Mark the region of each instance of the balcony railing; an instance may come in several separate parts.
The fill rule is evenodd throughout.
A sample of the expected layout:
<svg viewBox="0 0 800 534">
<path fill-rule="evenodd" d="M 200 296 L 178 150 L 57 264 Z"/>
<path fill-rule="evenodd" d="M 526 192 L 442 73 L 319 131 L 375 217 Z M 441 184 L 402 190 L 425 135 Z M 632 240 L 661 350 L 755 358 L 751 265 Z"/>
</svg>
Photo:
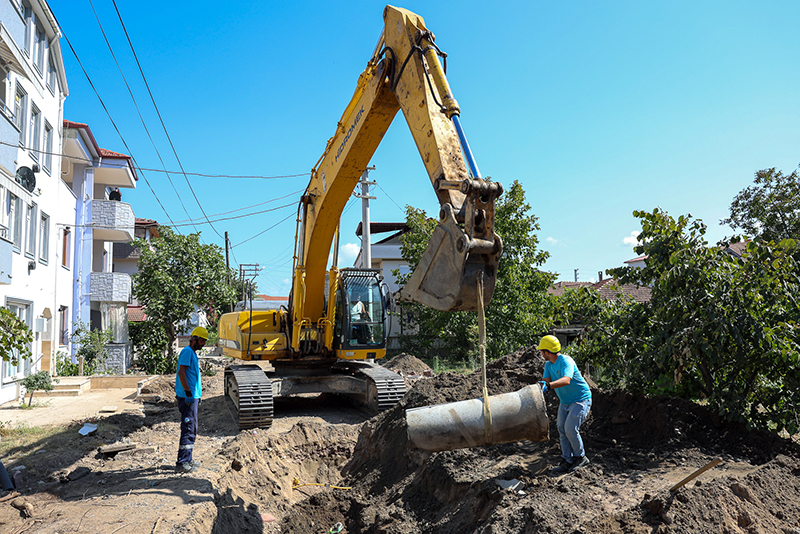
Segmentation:
<svg viewBox="0 0 800 534">
<path fill-rule="evenodd" d="M 130 204 L 118 201 L 106 200 L 92 200 L 92 214 L 93 240 L 116 242 L 128 242 L 134 240 L 134 231 L 135 219 L 133 211 Z"/>
<path fill-rule="evenodd" d="M 90 276 L 90 300 L 94 302 L 120 302 L 129 303 L 131 296 L 131 277 L 127 273 L 113 272 L 92 272 Z"/>
</svg>

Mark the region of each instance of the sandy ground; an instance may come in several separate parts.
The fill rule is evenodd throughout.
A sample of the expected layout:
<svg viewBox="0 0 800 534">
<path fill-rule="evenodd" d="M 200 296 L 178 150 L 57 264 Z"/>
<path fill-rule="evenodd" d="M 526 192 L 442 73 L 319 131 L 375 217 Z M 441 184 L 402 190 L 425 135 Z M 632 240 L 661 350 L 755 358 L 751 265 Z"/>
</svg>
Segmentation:
<svg viewBox="0 0 800 534">
<path fill-rule="evenodd" d="M 474 398 L 480 394 L 480 375 L 447 374 L 428 379 L 410 379 L 411 389 L 399 405 L 374 418 L 339 397 L 312 396 L 277 402 L 273 427 L 239 432 L 233 423 L 219 374 L 204 378 L 204 399 L 200 408 L 200 430 L 194 458 L 203 462 L 195 473 L 178 474 L 173 470 L 178 438 L 177 412 L 170 397 L 172 377 L 163 377 L 152 384 L 152 395 L 163 397 L 160 402 L 140 404 L 140 409 L 103 417 L 79 418 L 57 428 L 57 433 L 0 446 L 0 457 L 19 484 L 14 492 L 0 492 L 0 532 L 17 534 L 82 532 L 111 534 L 222 533 L 317 533 L 334 532 L 361 533 L 497 534 L 550 532 L 614 534 L 691 533 L 800 533 L 800 447 L 791 441 L 722 422 L 701 407 L 678 399 L 641 397 L 620 392 L 594 391 L 592 413 L 582 429 L 591 465 L 569 476 L 553 477 L 548 473 L 559 457 L 555 419 L 557 403 L 553 395 L 546 397 L 551 439 L 542 443 L 525 441 L 435 453 L 419 451 L 408 444 L 403 411 L 408 408 Z M 488 371 L 490 395 L 513 391 L 539 380 L 544 360 L 529 348 L 491 363 Z M 721 462 L 675 492 L 669 488 L 688 475 L 718 458 Z M 86 437 L 77 432 L 86 421 L 95 421 L 99 429 Z M 104 455 L 102 446 L 129 446 L 129 450 Z M 52 419 L 63 416 L 55 406 L 48 406 Z M 502 489 L 502 481 L 518 481 L 514 489 Z M 422 362 L 407 356 L 407 370 Z M 389 366 L 403 366 L 402 358 Z"/>
<path fill-rule="evenodd" d="M 91 390 L 76 396 L 56 396 L 34 397 L 34 403 L 37 407 L 29 409 L 21 409 L 17 401 L 0 406 L 0 422 L 9 423 L 14 425 L 23 424 L 33 426 L 69 424 L 73 421 L 98 417 L 107 417 L 111 415 L 131 411 L 141 412 L 144 404 L 136 401 L 137 393 L 137 388 L 121 388 L 115 389 Z"/>
</svg>

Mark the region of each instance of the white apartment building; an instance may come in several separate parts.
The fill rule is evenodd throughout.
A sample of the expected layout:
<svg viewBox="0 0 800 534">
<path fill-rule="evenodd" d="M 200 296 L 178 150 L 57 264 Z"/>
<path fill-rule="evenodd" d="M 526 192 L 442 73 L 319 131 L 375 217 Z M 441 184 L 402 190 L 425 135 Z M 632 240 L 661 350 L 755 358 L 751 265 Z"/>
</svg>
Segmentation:
<svg viewBox="0 0 800 534">
<path fill-rule="evenodd" d="M 31 349 L 32 357 L 18 363 L 3 362 L 0 374 L 0 403 L 15 399 L 20 394 L 16 380 L 35 370 L 54 368 L 54 352 L 59 344 L 59 329 L 66 325 L 62 306 L 70 306 L 72 293 L 70 277 L 64 270 L 61 221 L 74 221 L 75 198 L 60 178 L 61 167 L 60 150 L 64 100 L 68 92 L 59 42 L 60 31 L 47 4 L 34 0 L 0 0 L 0 132 L 0 304 L 15 313 L 35 332 Z"/>
<path fill-rule="evenodd" d="M 73 325 L 80 321 L 105 328 L 117 326 L 116 340 L 124 352 L 127 342 L 126 304 L 130 298 L 130 279 L 112 274 L 110 242 L 133 239 L 133 212 L 128 204 L 108 200 L 110 187 L 135 187 L 136 174 L 128 156 L 100 149 L 87 125 L 64 121 L 63 108 L 68 89 L 60 44 L 61 32 L 47 3 L 39 0 L 0 0 L 0 305 L 11 310 L 34 331 L 30 357 L 16 363 L 2 362 L 0 372 L 0 404 L 19 398 L 18 380 L 33 372 L 46 369 L 55 375 L 57 353 L 75 353 L 70 339 Z"/>
</svg>

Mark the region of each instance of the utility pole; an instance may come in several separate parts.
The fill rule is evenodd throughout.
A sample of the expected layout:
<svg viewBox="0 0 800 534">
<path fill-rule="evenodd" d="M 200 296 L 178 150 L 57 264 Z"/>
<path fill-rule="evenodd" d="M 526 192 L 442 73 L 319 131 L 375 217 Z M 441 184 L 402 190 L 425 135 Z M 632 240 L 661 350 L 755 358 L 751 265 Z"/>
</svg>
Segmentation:
<svg viewBox="0 0 800 534">
<path fill-rule="evenodd" d="M 574 281 L 577 282 L 578 282 L 578 274 L 579 270 L 577 268 L 575 269 L 574 270 Z"/>
<path fill-rule="evenodd" d="M 355 196 L 362 199 L 362 268 L 371 268 L 371 240 L 370 225 L 369 200 L 377 198 L 373 196 L 369 196 L 369 186 L 377 183 L 368 179 L 370 169 L 375 171 L 375 166 L 365 168 L 360 180 L 361 190 L 361 194 Z"/>
<path fill-rule="evenodd" d="M 242 300 L 245 301 L 249 298 L 252 299 L 252 295 L 247 295 L 251 293 L 250 284 L 260 272 L 260 268 L 259 264 L 240 264 L 239 271 L 240 269 L 240 278 L 243 282 L 242 295 Z M 247 280 L 246 278 L 251 278 Z"/>
<path fill-rule="evenodd" d="M 225 237 L 224 235 L 225 243 L 225 250 L 226 270 L 226 274 L 228 283 L 230 286 L 230 273 L 229 250 L 229 242 L 228 233 L 229 232 L 225 231 Z"/>
</svg>

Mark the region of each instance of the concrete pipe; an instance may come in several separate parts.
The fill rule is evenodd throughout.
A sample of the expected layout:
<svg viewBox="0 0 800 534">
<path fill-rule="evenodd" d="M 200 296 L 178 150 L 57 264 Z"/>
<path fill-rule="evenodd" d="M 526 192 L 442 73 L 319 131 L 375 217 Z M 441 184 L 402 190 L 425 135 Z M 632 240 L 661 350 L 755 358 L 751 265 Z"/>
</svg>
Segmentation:
<svg viewBox="0 0 800 534">
<path fill-rule="evenodd" d="M 406 410 L 407 431 L 410 442 L 417 448 L 436 452 L 523 440 L 544 441 L 549 440 L 549 426 L 543 394 L 539 385 L 531 385 L 515 392 L 497 395 L 488 397 L 491 416 L 491 434 L 487 436 L 484 414 L 484 399 L 477 399 L 417 408 Z"/>
</svg>

